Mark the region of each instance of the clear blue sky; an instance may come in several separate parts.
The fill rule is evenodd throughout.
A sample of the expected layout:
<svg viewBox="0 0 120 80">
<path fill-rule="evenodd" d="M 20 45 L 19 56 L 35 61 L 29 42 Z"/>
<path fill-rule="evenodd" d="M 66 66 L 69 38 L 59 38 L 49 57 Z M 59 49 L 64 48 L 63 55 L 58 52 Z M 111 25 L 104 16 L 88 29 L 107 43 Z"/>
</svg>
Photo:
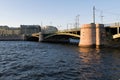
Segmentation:
<svg viewBox="0 0 120 80">
<path fill-rule="evenodd" d="M 80 23 L 81 25 L 85 23 L 91 23 L 92 21 L 92 8 L 95 4 L 96 8 L 96 22 L 99 23 L 101 22 L 101 16 L 100 18 L 101 10 L 103 11 L 102 15 L 104 16 L 103 18 L 103 22 L 105 23 L 109 23 L 119 21 L 120 19 L 120 0 L 0 0 L 0 25 L 6 25 L 15 27 L 19 27 L 21 23 L 22 24 L 28 24 L 28 25 L 32 24 L 36 24 L 41 25 L 41 23 L 44 25 L 49 25 L 58 26 L 62 26 L 59 28 L 66 28 L 66 25 L 69 23 L 74 23 L 76 15 L 80 14 Z"/>
</svg>

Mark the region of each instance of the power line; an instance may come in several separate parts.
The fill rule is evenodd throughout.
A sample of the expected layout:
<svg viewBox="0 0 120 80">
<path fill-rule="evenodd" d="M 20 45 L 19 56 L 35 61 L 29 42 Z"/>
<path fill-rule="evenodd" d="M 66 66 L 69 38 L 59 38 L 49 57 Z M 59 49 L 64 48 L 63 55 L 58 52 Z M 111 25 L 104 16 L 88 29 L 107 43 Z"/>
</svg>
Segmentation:
<svg viewBox="0 0 120 80">
<path fill-rule="evenodd" d="M 100 22 L 103 23 L 103 19 L 106 15 L 108 17 L 105 17 L 110 19 L 108 20 L 118 20 L 116 21 L 120 20 L 120 19 L 117 18 L 120 18 L 120 13 L 112 12 L 105 10 L 103 10 L 96 8 L 94 5 L 93 10 L 93 21 L 95 24 L 95 18 L 98 14 L 99 12 L 100 16 Z M 104 12 L 104 17 L 103 15 Z"/>
<path fill-rule="evenodd" d="M 116 13 L 105 10 L 100 10 L 102 9 L 95 8 L 95 11 L 98 11 L 104 13 L 113 15 L 120 16 L 120 13 Z"/>
</svg>

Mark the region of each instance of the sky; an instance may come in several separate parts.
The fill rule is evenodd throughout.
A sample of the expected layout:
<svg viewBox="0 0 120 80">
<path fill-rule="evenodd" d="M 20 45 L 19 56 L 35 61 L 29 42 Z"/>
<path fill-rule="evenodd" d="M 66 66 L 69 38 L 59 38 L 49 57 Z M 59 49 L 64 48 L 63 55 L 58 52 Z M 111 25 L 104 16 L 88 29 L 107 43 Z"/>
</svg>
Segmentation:
<svg viewBox="0 0 120 80">
<path fill-rule="evenodd" d="M 43 26 L 50 25 L 55 26 L 59 29 L 66 29 L 68 24 L 69 25 L 70 29 L 75 22 L 76 18 L 77 15 L 81 15 L 79 17 L 79 22 L 80 26 L 87 23 L 88 24 L 93 22 L 93 6 L 95 6 L 95 14 L 96 23 L 102 23 L 106 24 L 108 23 L 119 22 L 120 18 L 120 0 L 0 0 L 0 25 L 7 25 L 10 27 L 19 27 L 19 26 L 24 24 L 25 25 L 39 25 Z M 101 17 L 102 16 L 104 17 Z"/>
</svg>

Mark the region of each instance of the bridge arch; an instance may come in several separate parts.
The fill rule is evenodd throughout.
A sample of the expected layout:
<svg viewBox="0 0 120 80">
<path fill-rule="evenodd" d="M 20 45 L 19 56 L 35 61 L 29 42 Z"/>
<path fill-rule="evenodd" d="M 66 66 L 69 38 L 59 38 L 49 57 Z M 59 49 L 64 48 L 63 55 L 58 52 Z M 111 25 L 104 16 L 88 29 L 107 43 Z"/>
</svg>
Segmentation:
<svg viewBox="0 0 120 80">
<path fill-rule="evenodd" d="M 80 39 L 80 35 L 76 34 L 68 33 L 54 33 L 56 34 L 52 34 L 44 37 L 43 40 L 43 41 L 47 41 L 50 42 L 48 41 L 53 42 L 70 42 L 70 39 Z"/>
<path fill-rule="evenodd" d="M 56 33 L 49 35 L 43 38 L 45 39 L 56 36 L 67 36 L 71 37 L 80 38 L 80 35 L 76 34 L 68 33 Z"/>
</svg>

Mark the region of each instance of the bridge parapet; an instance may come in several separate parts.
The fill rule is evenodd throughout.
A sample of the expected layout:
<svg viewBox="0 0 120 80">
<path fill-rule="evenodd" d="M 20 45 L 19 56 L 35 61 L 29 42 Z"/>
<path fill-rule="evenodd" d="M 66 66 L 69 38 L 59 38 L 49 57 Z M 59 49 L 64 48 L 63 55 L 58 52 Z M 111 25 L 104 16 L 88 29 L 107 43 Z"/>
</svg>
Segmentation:
<svg viewBox="0 0 120 80">
<path fill-rule="evenodd" d="M 115 23 L 105 24 L 104 25 L 105 27 L 109 27 L 113 28 L 120 27 L 120 22 Z"/>
</svg>

